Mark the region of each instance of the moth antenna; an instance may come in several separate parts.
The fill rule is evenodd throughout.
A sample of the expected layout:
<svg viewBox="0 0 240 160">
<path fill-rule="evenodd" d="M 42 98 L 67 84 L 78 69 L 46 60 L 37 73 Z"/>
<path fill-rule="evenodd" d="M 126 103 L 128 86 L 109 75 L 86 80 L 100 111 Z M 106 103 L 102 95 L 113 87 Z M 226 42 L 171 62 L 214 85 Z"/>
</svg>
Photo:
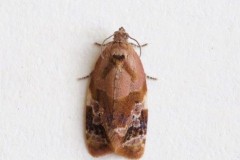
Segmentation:
<svg viewBox="0 0 240 160">
<path fill-rule="evenodd" d="M 140 50 L 140 57 L 141 55 L 141 46 L 137 40 L 129 36 L 128 37 L 136 42 L 137 42 L 138 45 Z"/>
<path fill-rule="evenodd" d="M 106 40 L 110 39 L 113 35 L 110 36 L 103 41 L 101 45 L 101 57 L 104 58 L 102 54 L 103 49 L 102 49 L 104 44 Z"/>
</svg>

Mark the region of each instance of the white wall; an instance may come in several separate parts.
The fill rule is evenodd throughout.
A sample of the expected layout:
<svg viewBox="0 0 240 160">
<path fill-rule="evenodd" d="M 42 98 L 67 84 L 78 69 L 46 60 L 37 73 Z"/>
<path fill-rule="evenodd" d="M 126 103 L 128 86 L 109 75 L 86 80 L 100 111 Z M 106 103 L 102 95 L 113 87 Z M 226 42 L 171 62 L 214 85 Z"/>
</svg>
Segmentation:
<svg viewBox="0 0 240 160">
<path fill-rule="evenodd" d="M 95 0 L 88 1 L 72 0 L 41 0 L 37 1 L 23 0 L 1 0 L 0 7 L 0 41 L 1 85 L 0 128 L 0 160 L 67 160 L 83 160 L 94 159 L 88 154 L 84 141 L 84 131 L 83 127 L 85 96 L 88 80 L 80 81 L 75 80 L 79 77 L 90 73 L 101 50 L 93 45 L 95 41 L 100 42 L 120 27 L 124 26 L 128 32 L 141 43 L 149 42 L 149 46 L 143 49 L 142 60 L 147 74 L 158 77 L 158 81 L 148 81 L 148 92 L 149 124 L 146 151 L 142 159 L 181 160 L 240 160 L 240 40 L 240 0 L 214 0 L 206 1 L 186 0 L 182 1 L 176 0 L 143 0 L 135 1 L 121 0 L 115 1 L 107 0 L 103 1 Z M 114 155 L 109 155 L 98 159 L 122 159 L 124 158 Z"/>
</svg>

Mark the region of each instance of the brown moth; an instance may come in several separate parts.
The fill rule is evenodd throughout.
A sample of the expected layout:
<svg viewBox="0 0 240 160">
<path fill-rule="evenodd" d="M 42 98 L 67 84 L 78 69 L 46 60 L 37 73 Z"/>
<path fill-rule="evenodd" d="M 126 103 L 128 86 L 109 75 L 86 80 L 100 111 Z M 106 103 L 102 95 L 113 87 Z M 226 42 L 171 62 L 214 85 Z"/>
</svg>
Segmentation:
<svg viewBox="0 0 240 160">
<path fill-rule="evenodd" d="M 106 38 L 101 46 L 104 47 L 100 56 L 97 61 L 94 69 L 90 76 L 91 78 L 89 89 L 87 94 L 86 111 L 86 142 L 90 154 L 96 157 L 112 152 L 130 158 L 140 158 L 144 152 L 147 128 L 148 110 L 145 104 L 145 98 L 147 90 L 146 79 L 146 75 L 144 71 L 143 66 L 139 57 L 133 48 L 133 44 L 128 42 L 128 38 L 135 40 L 127 34 L 122 26 L 120 29 L 113 34 L 113 40 L 105 45 L 104 42 L 111 37 Z M 141 55 L 141 47 L 137 41 L 139 49 Z"/>
</svg>

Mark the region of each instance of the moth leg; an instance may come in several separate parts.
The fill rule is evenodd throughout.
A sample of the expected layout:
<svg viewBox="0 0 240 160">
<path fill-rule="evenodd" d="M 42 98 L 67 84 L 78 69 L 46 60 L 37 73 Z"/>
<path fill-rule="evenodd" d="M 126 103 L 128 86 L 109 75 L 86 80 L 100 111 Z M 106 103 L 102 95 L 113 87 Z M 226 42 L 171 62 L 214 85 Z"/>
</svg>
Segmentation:
<svg viewBox="0 0 240 160">
<path fill-rule="evenodd" d="M 78 80 L 81 80 L 86 79 L 90 77 L 91 77 L 91 76 L 93 72 L 93 70 L 91 73 L 86 76 L 78 78 Z"/>
<path fill-rule="evenodd" d="M 133 43 L 130 43 L 131 45 L 135 47 L 139 47 L 139 46 Z M 144 43 L 146 44 L 140 45 L 140 47 L 144 47 L 148 45 L 148 43 Z"/>
<path fill-rule="evenodd" d="M 150 76 L 146 75 L 147 79 L 153 80 L 157 80 L 157 78 Z"/>
<path fill-rule="evenodd" d="M 98 118 L 100 117 L 95 117 L 93 113 L 93 107 L 91 106 L 87 106 L 86 113 L 86 141 L 88 150 L 91 155 L 95 157 L 101 156 L 112 152 L 112 151 L 109 145 L 109 141 L 106 134 L 105 130 Z"/>
<path fill-rule="evenodd" d="M 97 42 L 94 43 L 94 44 L 100 47 L 104 47 L 108 45 L 110 43 L 112 42 L 110 42 L 105 44 L 101 44 Z"/>
<path fill-rule="evenodd" d="M 97 42 L 94 43 L 94 44 L 100 47 L 102 46 L 106 46 L 106 44 L 101 44 Z"/>
</svg>

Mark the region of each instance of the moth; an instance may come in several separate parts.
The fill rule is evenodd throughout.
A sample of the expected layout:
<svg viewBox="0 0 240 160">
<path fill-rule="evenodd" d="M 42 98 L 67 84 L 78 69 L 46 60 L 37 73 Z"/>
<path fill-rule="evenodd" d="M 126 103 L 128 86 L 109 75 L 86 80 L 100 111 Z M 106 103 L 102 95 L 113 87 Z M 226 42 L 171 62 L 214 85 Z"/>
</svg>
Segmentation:
<svg viewBox="0 0 240 160">
<path fill-rule="evenodd" d="M 98 44 L 101 48 L 102 51 L 100 56 L 97 61 L 94 69 L 89 76 L 83 77 L 84 78 L 91 77 L 89 88 L 87 93 L 86 112 L 86 143 L 90 154 L 95 157 L 101 156 L 113 152 L 119 155 L 129 158 L 139 158 L 143 155 L 146 139 L 148 115 L 148 110 L 145 102 L 147 90 L 146 79 L 147 77 L 145 73 L 139 56 L 136 52 L 133 47 L 136 46 L 140 48 L 140 55 L 141 53 L 141 47 L 138 42 L 127 33 L 123 27 L 122 27 L 111 36 L 104 40 L 102 44 Z M 136 41 L 138 46 L 128 42 L 128 38 Z M 112 36 L 114 41 L 104 44 L 106 40 L 111 38 Z"/>
</svg>

